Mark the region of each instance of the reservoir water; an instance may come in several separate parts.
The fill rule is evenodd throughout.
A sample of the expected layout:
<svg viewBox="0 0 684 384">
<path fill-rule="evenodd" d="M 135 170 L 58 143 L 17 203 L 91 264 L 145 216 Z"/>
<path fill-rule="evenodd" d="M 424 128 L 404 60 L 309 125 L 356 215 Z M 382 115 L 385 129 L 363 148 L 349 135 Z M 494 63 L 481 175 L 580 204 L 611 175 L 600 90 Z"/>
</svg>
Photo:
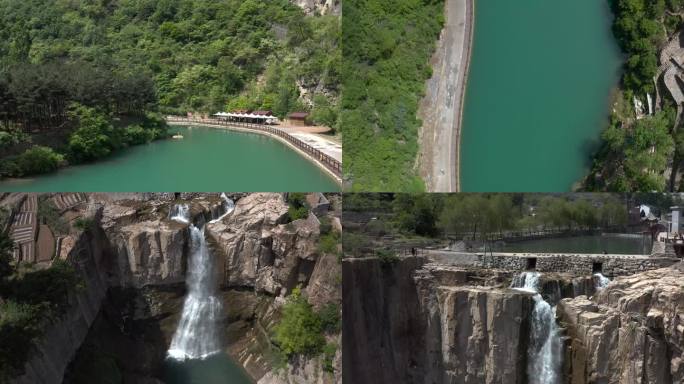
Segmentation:
<svg viewBox="0 0 684 384">
<path fill-rule="evenodd" d="M 637 255 L 650 254 L 652 246 L 650 237 L 640 236 L 636 237 L 605 234 L 607 235 L 593 235 L 570 237 L 539 239 L 516 242 L 511 242 L 494 247 L 495 251 L 508 252 L 555 253 L 588 253 L 599 254 L 605 252 L 612 254 L 630 254 Z"/>
<path fill-rule="evenodd" d="M 561 192 L 570 191 L 574 183 L 581 180 L 588 171 L 592 154 L 599 142 L 601 132 L 608 123 L 610 91 L 618 84 L 621 61 L 620 53 L 611 31 L 612 16 L 607 1 L 587 0 L 529 0 L 523 1 L 488 0 L 475 2 L 475 29 L 464 110 L 461 144 L 461 187 L 465 192 L 507 192 L 518 191 Z"/>
<path fill-rule="evenodd" d="M 68 167 L 55 173 L 28 179 L 0 181 L 0 192 L 20 191 L 51 192 L 74 192 L 197 191 L 216 191 L 223 190 L 252 192 L 319 191 L 338 191 L 341 187 L 322 170 L 279 141 L 262 135 L 199 127 L 186 128 L 173 126 L 169 132 L 180 132 L 185 138 L 181 140 L 163 140 L 129 148 L 103 160 L 91 164 Z"/>
</svg>

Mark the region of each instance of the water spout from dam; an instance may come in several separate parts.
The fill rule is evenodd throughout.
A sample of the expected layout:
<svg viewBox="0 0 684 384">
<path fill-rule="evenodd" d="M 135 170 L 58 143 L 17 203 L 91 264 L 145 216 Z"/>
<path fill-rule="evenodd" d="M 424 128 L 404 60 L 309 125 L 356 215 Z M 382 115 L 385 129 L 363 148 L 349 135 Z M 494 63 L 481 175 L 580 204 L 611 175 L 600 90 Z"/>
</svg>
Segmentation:
<svg viewBox="0 0 684 384">
<path fill-rule="evenodd" d="M 181 318 L 172 340 L 171 345 L 167 353 L 169 357 L 177 360 L 196 359 L 203 359 L 222 351 L 217 328 L 217 324 L 222 311 L 222 305 L 216 294 L 216 282 L 212 275 L 213 271 L 210 253 L 208 249 L 204 235 L 204 230 L 198 228 L 191 224 L 189 228 L 191 235 L 191 247 L 186 284 L 188 291 L 184 304 Z"/>
<path fill-rule="evenodd" d="M 558 384 L 561 361 L 562 346 L 555 317 L 555 308 L 545 301 L 539 291 L 539 280 L 540 274 L 536 272 L 525 272 L 514 278 L 511 287 L 522 291 L 536 293 L 533 297 L 535 304 L 532 314 L 531 323 L 530 344 L 528 350 L 529 357 L 527 370 L 529 383 L 534 384 Z"/>
<path fill-rule="evenodd" d="M 596 289 L 599 290 L 603 289 L 608 286 L 608 284 L 612 281 L 606 277 L 602 274 L 601 273 L 597 273 L 595 274 L 594 275 L 594 280 L 596 285 Z"/>
</svg>

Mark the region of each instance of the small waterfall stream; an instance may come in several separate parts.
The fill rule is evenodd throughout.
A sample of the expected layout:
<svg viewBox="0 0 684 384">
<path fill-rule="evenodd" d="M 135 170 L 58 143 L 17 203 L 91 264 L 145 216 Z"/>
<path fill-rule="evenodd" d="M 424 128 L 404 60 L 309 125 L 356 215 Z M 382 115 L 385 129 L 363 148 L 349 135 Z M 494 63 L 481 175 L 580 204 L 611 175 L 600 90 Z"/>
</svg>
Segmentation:
<svg viewBox="0 0 684 384">
<path fill-rule="evenodd" d="M 596 285 L 596 289 L 599 290 L 606 288 L 611 281 L 611 280 L 604 276 L 603 274 L 599 273 L 595 273 L 594 276 L 595 283 Z"/>
<path fill-rule="evenodd" d="M 539 291 L 539 280 L 540 274 L 536 272 L 525 272 L 514 278 L 511 287 L 520 290 L 534 293 L 535 306 L 532 313 L 530 343 L 528 351 L 528 365 L 527 370 L 529 383 L 536 384 L 554 384 L 559 383 L 561 362 L 562 346 L 555 317 L 555 308 L 545 301 Z"/>
<path fill-rule="evenodd" d="M 167 353 L 169 357 L 177 360 L 194 359 L 202 359 L 220 352 L 221 348 L 216 325 L 222 310 L 222 305 L 216 294 L 216 282 L 212 277 L 213 270 L 210 253 L 207 246 L 204 234 L 204 228 L 197 228 L 194 224 L 190 224 L 189 228 L 191 236 L 191 253 L 188 263 L 188 269 L 186 283 L 188 291 L 183 307 L 182 316 L 172 340 L 171 345 Z M 175 205 L 171 219 L 179 222 L 186 223 L 190 222 L 189 211 L 187 205 Z"/>
</svg>

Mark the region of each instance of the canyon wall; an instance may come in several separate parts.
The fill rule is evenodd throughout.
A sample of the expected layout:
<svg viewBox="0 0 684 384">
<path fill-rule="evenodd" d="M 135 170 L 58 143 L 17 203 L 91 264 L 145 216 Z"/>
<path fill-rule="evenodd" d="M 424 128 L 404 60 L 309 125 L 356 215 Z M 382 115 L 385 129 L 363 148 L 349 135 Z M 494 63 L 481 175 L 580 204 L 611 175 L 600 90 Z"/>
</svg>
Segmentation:
<svg viewBox="0 0 684 384">
<path fill-rule="evenodd" d="M 393 263 L 383 262 L 376 258 L 346 259 L 343 263 L 344 292 L 343 297 L 343 335 L 345 347 L 343 353 L 343 370 L 350 383 L 402 382 L 407 383 L 527 383 L 525 368 L 529 333 L 529 316 L 534 304 L 531 294 L 508 289 L 509 275 L 481 275 L 449 266 L 426 264 L 427 260 L 419 257 L 407 257 Z"/>
<path fill-rule="evenodd" d="M 569 338 L 565 362 L 566 384 L 604 383 L 609 384 L 671 384 L 684 382 L 684 272 L 680 264 L 674 267 L 655 270 L 615 279 L 609 286 L 591 298 L 584 296 L 562 300 L 557 308 L 561 324 L 567 328 Z"/>
<path fill-rule="evenodd" d="M 182 306 L 189 239 L 188 225 L 169 220 L 169 212 L 177 198 L 188 198 L 191 223 L 206 223 L 205 230 L 217 268 L 225 310 L 222 322 L 228 353 L 241 363 L 255 380 L 270 384 L 301 382 L 327 384 L 341 381 L 341 352 L 339 348 L 334 360 L 336 374 L 332 375 L 322 370 L 322 357 L 291 359 L 284 369 L 275 372 L 271 358 L 270 329 L 279 319 L 279 309 L 293 288 L 300 284 L 304 294 L 316 309 L 328 303 L 339 302 L 341 295 L 341 268 L 336 256 L 318 251 L 319 221 L 313 213 L 305 219 L 288 222 L 288 206 L 282 194 L 255 194 L 230 196 L 238 200 L 233 212 L 214 222 L 219 215 L 222 202 L 218 195 L 152 194 L 143 199 L 139 196 L 126 194 L 110 195 L 89 195 L 89 203 L 69 212 L 70 217 L 88 217 L 91 223 L 87 230 L 71 234 L 63 239 L 59 257 L 73 262 L 85 282 L 84 287 L 75 291 L 70 298 L 71 305 L 66 315 L 48 327 L 26 367 L 26 373 L 12 382 L 19 383 L 61 383 L 68 365 L 87 337 L 83 353 L 86 357 L 93 350 L 108 350 L 131 378 L 153 382 L 158 376 L 164 354 L 177 323 Z M 328 341 L 340 344 L 340 335 L 327 335 Z"/>
</svg>

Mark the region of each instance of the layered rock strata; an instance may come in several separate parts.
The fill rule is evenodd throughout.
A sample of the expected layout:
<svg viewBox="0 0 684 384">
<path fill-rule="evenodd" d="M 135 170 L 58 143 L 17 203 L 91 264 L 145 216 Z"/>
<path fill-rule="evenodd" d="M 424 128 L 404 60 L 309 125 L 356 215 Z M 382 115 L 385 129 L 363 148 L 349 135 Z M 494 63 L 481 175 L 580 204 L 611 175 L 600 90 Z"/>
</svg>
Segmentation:
<svg viewBox="0 0 684 384">
<path fill-rule="evenodd" d="M 681 266 L 650 271 L 616 279 L 604 289 L 591 298 L 584 296 L 562 300 L 556 310 L 562 323 L 567 329 L 569 338 L 565 364 L 567 383 L 578 384 L 592 383 L 661 384 L 684 383 L 684 273 Z"/>
</svg>

